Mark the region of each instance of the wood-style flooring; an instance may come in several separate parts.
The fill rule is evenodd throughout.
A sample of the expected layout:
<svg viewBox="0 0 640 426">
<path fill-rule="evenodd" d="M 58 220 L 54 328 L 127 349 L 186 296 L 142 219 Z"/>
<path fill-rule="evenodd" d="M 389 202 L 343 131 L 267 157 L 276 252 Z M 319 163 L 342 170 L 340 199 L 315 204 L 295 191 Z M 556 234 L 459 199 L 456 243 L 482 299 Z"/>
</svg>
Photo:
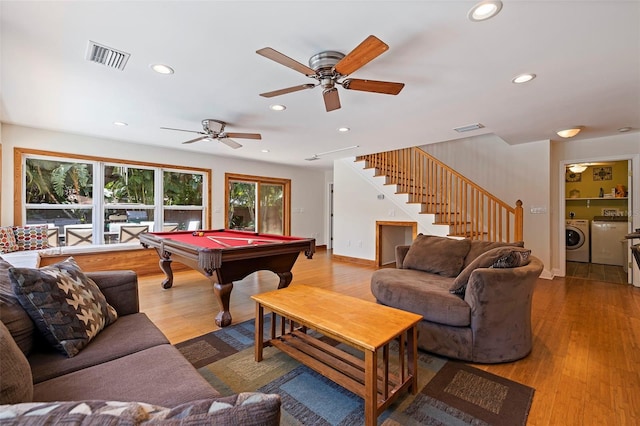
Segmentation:
<svg viewBox="0 0 640 426">
<path fill-rule="evenodd" d="M 581 278 L 588 280 L 592 280 L 624 284 L 628 283 L 628 276 L 622 266 L 609 265 L 578 262 L 566 262 L 566 276 Z"/>
<path fill-rule="evenodd" d="M 534 337 L 532 354 L 522 360 L 504 364 L 474 366 L 535 388 L 535 393 L 527 425 L 640 425 L 640 289 L 632 286 L 576 277 L 567 277 L 550 280 L 538 279 L 533 297 L 532 322 Z M 173 344 L 218 329 L 213 320 L 218 308 L 213 295 L 212 284 L 196 271 L 176 272 L 173 289 L 163 290 L 160 286 L 163 274 L 140 277 L 140 308 L 157 324 Z M 316 286 L 364 299 L 373 301 L 369 286 L 372 267 L 332 260 L 330 252 L 318 251 L 312 260 L 300 256 L 293 270 L 294 277 L 291 285 L 302 284 Z M 258 272 L 235 284 L 231 296 L 231 311 L 234 323 L 255 317 L 255 307 L 251 294 L 276 289 L 278 278 L 270 272 Z"/>
</svg>

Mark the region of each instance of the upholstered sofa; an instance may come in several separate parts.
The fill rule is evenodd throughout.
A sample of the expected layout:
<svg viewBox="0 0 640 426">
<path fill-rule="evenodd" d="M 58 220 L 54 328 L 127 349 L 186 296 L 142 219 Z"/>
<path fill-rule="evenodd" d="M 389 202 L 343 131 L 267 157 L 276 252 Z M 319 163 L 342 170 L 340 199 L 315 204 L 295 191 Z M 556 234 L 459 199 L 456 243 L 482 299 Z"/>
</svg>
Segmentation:
<svg viewBox="0 0 640 426">
<path fill-rule="evenodd" d="M 411 245 L 396 246 L 396 268 L 386 268 L 375 271 L 371 279 L 371 291 L 379 303 L 422 315 L 423 319 L 418 325 L 418 348 L 451 358 L 480 363 L 497 363 L 517 360 L 529 354 L 532 348 L 531 311 L 534 285 L 543 268 L 542 262 L 523 247 L 523 242 L 509 243 L 492 242 L 431 236 L 420 234 Z"/>
<path fill-rule="evenodd" d="M 2 424 L 20 424 L 35 421 L 39 424 L 54 424 L 65 421 L 69 424 L 92 424 L 107 415 L 116 416 L 109 424 L 133 424 L 158 423 L 183 420 L 188 424 L 243 424 L 278 425 L 280 416 L 280 396 L 257 393 L 244 393 L 223 397 L 213 388 L 166 338 L 144 313 L 139 312 L 137 277 L 133 271 L 82 273 L 76 265 L 67 265 L 72 259 L 40 269 L 16 268 L 0 258 L 0 416 Z M 61 270 L 73 281 L 89 280 L 96 284 L 107 305 L 104 328 L 94 330 L 92 339 L 82 342 L 83 338 L 62 338 L 57 334 L 58 342 L 54 345 L 42 330 L 42 318 L 33 319 L 32 306 L 24 307 L 25 282 L 33 279 L 44 281 Z M 55 289 L 45 292 L 40 282 L 27 297 L 27 304 L 48 298 L 38 309 L 45 313 L 51 304 L 58 303 Z M 76 290 L 66 292 L 66 299 L 82 304 L 89 296 Z M 69 329 L 78 326 L 67 319 L 68 313 L 61 311 L 52 323 L 64 324 Z M 78 315 L 87 317 L 97 314 L 89 308 L 78 310 Z M 70 286 L 69 281 L 58 280 L 58 286 Z M 48 416 L 49 423 L 43 419 Z"/>
</svg>

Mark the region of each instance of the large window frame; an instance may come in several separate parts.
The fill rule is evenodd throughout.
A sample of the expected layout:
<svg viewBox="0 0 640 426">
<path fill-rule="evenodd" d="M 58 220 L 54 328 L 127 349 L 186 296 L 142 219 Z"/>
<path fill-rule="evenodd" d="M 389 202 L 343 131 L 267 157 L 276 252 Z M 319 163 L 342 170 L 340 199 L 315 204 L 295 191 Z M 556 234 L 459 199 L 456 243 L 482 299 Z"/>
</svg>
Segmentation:
<svg viewBox="0 0 640 426">
<path fill-rule="evenodd" d="M 25 166 L 28 158 L 65 162 L 84 162 L 88 164 L 93 164 L 93 196 L 91 205 L 82 207 L 92 209 L 92 223 L 95 245 L 100 245 L 105 239 L 105 212 L 115 207 L 119 208 L 124 206 L 105 203 L 104 180 L 105 167 L 117 165 L 123 167 L 147 169 L 155 170 L 154 189 L 155 193 L 153 206 L 155 231 L 163 231 L 165 213 L 173 210 L 200 211 L 201 221 L 198 221 L 198 227 L 202 229 L 210 228 L 211 194 L 211 170 L 196 167 L 155 163 L 59 152 L 18 148 L 14 148 L 14 165 L 15 169 L 14 180 L 14 224 L 22 224 L 26 221 L 27 215 L 26 190 L 26 171 Z M 202 175 L 202 205 L 164 205 L 164 184 L 163 179 L 166 172 Z M 40 208 L 46 209 L 59 208 L 78 208 L 76 204 L 43 204 L 30 206 L 30 208 Z"/>
<path fill-rule="evenodd" d="M 283 236 L 289 236 L 291 231 L 291 180 L 282 178 L 269 177 L 249 175 L 229 173 L 225 173 L 225 227 L 228 227 L 229 222 L 230 200 L 230 183 L 234 181 L 238 181 L 256 184 L 258 191 L 256 198 L 256 207 L 257 211 L 256 218 L 260 215 L 259 211 L 260 207 L 260 189 L 261 185 L 281 185 L 283 188 L 283 202 L 282 206 Z M 256 221 L 256 232 L 261 232 L 259 221 Z"/>
</svg>

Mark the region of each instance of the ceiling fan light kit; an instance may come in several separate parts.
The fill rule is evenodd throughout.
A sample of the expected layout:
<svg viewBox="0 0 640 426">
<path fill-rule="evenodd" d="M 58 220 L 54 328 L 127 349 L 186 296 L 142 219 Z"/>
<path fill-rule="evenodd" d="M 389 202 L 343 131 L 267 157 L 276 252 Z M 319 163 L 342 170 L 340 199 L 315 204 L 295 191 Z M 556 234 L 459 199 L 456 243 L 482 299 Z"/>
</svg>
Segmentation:
<svg viewBox="0 0 640 426">
<path fill-rule="evenodd" d="M 403 89 L 404 83 L 355 79 L 345 79 L 345 77 L 359 69 L 389 49 L 387 45 L 375 36 L 370 35 L 347 55 L 337 51 L 328 50 L 317 53 L 310 58 L 307 66 L 269 47 L 258 49 L 256 53 L 316 80 L 318 84 L 304 84 L 259 94 L 268 98 L 320 86 L 324 89 L 322 93 L 326 111 L 329 112 L 341 108 L 338 90 L 336 86 L 341 86 L 345 89 L 385 94 L 396 95 Z"/>
</svg>

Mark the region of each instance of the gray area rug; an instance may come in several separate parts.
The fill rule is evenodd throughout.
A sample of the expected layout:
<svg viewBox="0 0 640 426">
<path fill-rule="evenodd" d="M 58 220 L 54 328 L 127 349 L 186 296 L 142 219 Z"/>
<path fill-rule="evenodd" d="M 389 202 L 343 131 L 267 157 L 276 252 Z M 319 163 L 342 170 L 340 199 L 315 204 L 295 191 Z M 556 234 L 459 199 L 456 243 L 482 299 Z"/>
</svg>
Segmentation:
<svg viewBox="0 0 640 426">
<path fill-rule="evenodd" d="M 280 394 L 282 401 L 282 425 L 362 425 L 364 421 L 364 403 L 362 399 L 296 361 L 273 347 L 264 348 L 264 361 L 257 364 L 254 360 L 254 320 L 249 320 L 175 345 L 209 382 L 215 388 L 223 395 L 246 391 L 257 391 Z M 419 351 L 418 370 L 418 394 L 402 396 L 378 418 L 378 425 L 525 425 L 534 393 L 534 389 L 459 362 L 450 361 Z M 265 332 L 269 328 L 270 316 L 265 318 Z M 340 345 L 342 350 L 350 349 Z M 397 350 L 392 345 L 391 352 Z"/>
</svg>

